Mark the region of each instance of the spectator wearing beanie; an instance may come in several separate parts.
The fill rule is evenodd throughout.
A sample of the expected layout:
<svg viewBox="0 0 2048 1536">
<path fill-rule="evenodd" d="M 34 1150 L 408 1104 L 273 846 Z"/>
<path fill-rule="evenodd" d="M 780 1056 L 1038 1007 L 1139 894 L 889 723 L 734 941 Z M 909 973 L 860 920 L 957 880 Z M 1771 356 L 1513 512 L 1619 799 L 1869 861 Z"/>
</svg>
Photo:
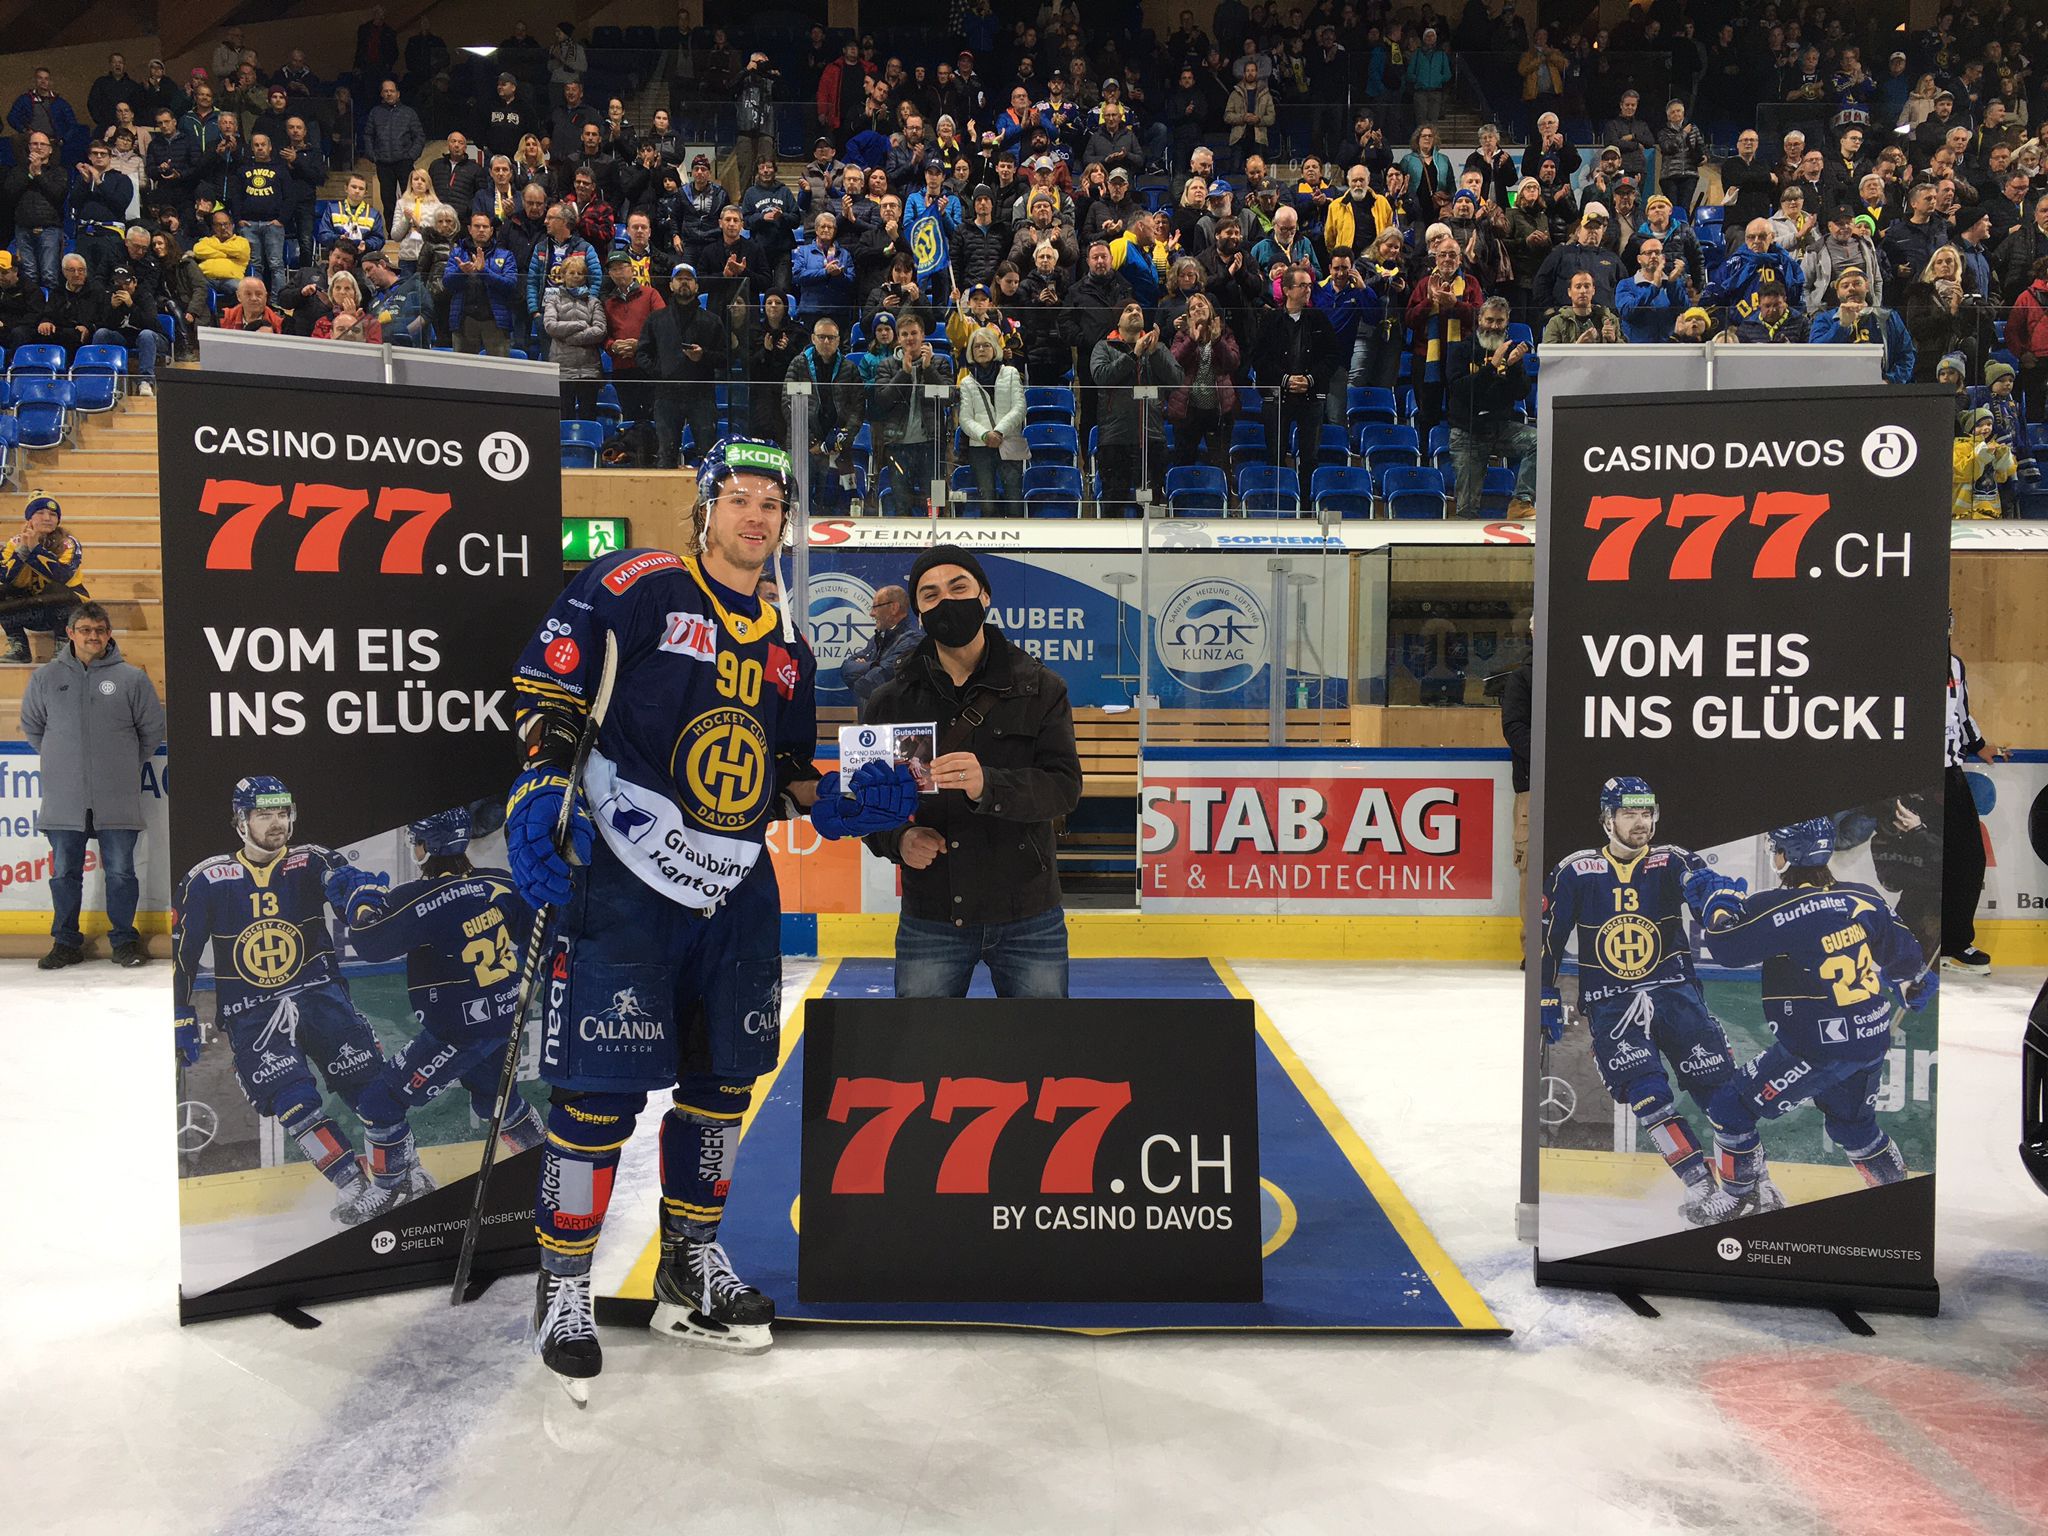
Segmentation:
<svg viewBox="0 0 2048 1536">
<path fill-rule="evenodd" d="M 1867 273 L 1860 266 L 1848 265 L 1837 273 L 1833 286 L 1836 299 L 1835 307 L 1823 309 L 1813 317 L 1808 338 L 1812 343 L 1880 343 L 1885 349 L 1883 371 L 1887 382 L 1906 383 L 1912 380 L 1917 358 L 1911 336 L 1897 312 L 1870 303 Z"/>
<path fill-rule="evenodd" d="M 2001 487 L 2016 476 L 2017 468 L 2012 450 L 1994 439 L 1995 423 L 1990 410 L 1980 407 L 1961 411 L 1957 417 L 1957 433 L 1952 451 L 1953 517 L 1959 520 L 1997 519 L 2002 516 Z"/>
<path fill-rule="evenodd" d="M 2025 435 L 2018 398 L 2015 393 L 2016 371 L 2010 364 L 1995 360 L 1984 366 L 1984 384 L 1970 387 L 1965 393 L 1969 406 L 1989 410 L 1994 424 L 1993 439 L 2014 455 L 2017 475 L 1999 485 L 2003 516 L 2017 515 L 2020 489 L 2038 481 L 2039 471 L 2025 445 Z"/>
</svg>

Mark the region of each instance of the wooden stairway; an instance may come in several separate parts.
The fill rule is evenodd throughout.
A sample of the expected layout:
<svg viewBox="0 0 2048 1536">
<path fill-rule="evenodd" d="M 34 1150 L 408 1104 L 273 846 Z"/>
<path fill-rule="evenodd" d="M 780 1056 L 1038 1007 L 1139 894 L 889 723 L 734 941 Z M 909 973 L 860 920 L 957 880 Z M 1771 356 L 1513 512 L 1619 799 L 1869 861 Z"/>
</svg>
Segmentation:
<svg viewBox="0 0 2048 1536">
<path fill-rule="evenodd" d="M 28 452 L 20 474 L 25 494 L 48 493 L 62 503 L 65 527 L 85 546 L 83 578 L 90 595 L 107 606 L 123 656 L 146 671 L 161 693 L 165 690 L 155 398 L 131 396 L 116 411 L 78 416 L 74 447 Z M 18 738 L 20 703 L 32 669 L 0 666 L 0 738 Z M 49 642 L 30 637 L 40 660 Z"/>
</svg>

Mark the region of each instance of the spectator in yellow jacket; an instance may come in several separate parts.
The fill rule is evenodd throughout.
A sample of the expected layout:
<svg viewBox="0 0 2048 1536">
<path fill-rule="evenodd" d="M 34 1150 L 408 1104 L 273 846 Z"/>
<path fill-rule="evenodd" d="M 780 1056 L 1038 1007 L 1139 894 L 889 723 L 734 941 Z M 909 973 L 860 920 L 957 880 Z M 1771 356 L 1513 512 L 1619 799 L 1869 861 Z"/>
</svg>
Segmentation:
<svg viewBox="0 0 2048 1536">
<path fill-rule="evenodd" d="M 1388 199 L 1371 188 L 1369 167 L 1356 163 L 1347 170 L 1345 195 L 1330 201 L 1323 222 L 1323 241 L 1326 252 L 1346 245 L 1356 251 L 1366 251 L 1394 221 L 1394 208 Z"/>
<path fill-rule="evenodd" d="M 1961 412 L 1957 418 L 1957 436 L 1953 445 L 1953 516 L 1957 519 L 1998 519 L 2002 514 L 1999 486 L 2012 479 L 2018 470 L 2011 448 L 1995 440 L 1992 413 L 1981 407 Z"/>
</svg>

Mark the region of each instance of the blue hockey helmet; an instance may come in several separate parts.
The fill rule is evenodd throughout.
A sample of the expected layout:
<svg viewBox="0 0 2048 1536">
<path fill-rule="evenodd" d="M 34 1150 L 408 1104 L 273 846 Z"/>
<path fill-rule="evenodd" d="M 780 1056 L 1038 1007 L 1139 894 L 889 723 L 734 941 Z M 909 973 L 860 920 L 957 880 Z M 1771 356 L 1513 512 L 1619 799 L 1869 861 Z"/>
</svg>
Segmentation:
<svg viewBox="0 0 2048 1536">
<path fill-rule="evenodd" d="M 1605 781 L 1601 788 L 1599 799 L 1600 821 L 1603 830 L 1611 830 L 1613 813 L 1622 809 L 1648 809 L 1652 814 L 1654 827 L 1659 808 L 1655 792 L 1645 779 L 1633 776 L 1614 776 Z"/>
<path fill-rule="evenodd" d="M 56 498 L 45 493 L 38 491 L 31 496 L 23 509 L 23 521 L 27 520 L 42 512 L 47 512 L 57 517 L 61 523 L 63 512 Z"/>
<path fill-rule="evenodd" d="M 708 449 L 697 468 L 697 493 L 700 504 L 707 504 L 714 500 L 724 480 L 733 474 L 744 472 L 769 476 L 781 489 L 787 503 L 795 495 L 791 455 L 785 447 L 762 439 L 735 436 L 721 439 Z M 786 545 L 794 544 L 795 509 L 792 505 L 783 519 L 782 542 Z"/>
<path fill-rule="evenodd" d="M 292 793 L 280 779 L 267 775 L 250 775 L 238 780 L 233 789 L 231 799 L 232 819 L 238 833 L 246 834 L 248 815 L 258 809 L 284 809 L 289 813 L 291 826 L 295 826 L 296 804 Z"/>
<path fill-rule="evenodd" d="M 464 853 L 472 836 L 472 823 L 467 807 L 455 807 L 409 823 L 408 832 L 411 842 L 431 857 L 454 857 Z"/>
<path fill-rule="evenodd" d="M 1783 857 L 1788 867 L 1808 867 L 1826 865 L 1837 847 L 1837 828 L 1832 818 L 1821 817 L 1806 819 L 1768 832 L 1768 844 L 1772 852 Z"/>
</svg>

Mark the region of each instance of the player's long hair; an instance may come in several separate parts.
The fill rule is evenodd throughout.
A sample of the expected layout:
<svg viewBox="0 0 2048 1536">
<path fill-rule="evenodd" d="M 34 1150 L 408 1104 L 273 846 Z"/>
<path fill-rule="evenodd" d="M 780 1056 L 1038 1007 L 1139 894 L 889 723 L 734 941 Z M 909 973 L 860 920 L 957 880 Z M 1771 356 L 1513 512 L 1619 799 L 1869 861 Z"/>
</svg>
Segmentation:
<svg viewBox="0 0 2048 1536">
<path fill-rule="evenodd" d="M 1815 865 L 1788 865 L 1780 874 L 1781 885 L 1790 888 L 1828 888 L 1837 883 L 1830 863 L 1825 862 Z"/>
</svg>

